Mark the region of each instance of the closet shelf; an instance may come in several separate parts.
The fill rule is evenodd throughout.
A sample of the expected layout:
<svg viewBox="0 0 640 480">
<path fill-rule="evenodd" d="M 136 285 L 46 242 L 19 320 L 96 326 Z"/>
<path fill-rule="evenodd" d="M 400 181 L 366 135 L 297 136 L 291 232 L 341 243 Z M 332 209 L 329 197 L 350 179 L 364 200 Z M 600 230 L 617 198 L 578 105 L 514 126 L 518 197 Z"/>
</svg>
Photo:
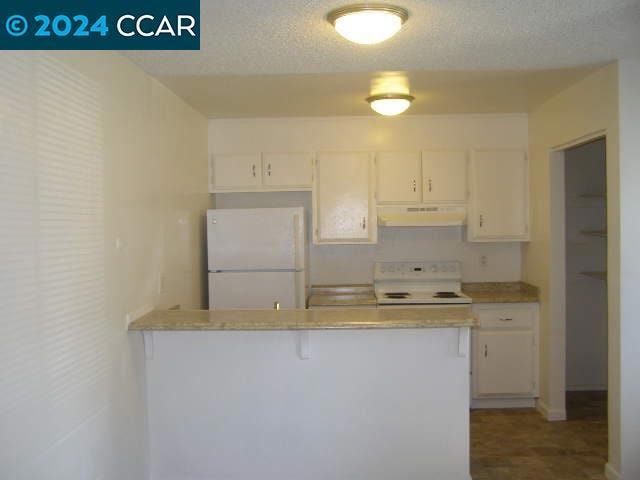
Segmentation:
<svg viewBox="0 0 640 480">
<path fill-rule="evenodd" d="M 601 280 L 607 280 L 607 272 L 605 271 L 582 271 L 581 274 L 590 277 Z"/>
<path fill-rule="evenodd" d="M 593 199 L 606 199 L 606 194 L 604 193 L 584 193 L 579 195 L 580 198 Z"/>
<path fill-rule="evenodd" d="M 607 235 L 607 231 L 605 230 L 589 229 L 585 229 L 587 230 L 581 230 L 581 234 L 588 236 L 602 237 L 606 237 Z"/>
</svg>

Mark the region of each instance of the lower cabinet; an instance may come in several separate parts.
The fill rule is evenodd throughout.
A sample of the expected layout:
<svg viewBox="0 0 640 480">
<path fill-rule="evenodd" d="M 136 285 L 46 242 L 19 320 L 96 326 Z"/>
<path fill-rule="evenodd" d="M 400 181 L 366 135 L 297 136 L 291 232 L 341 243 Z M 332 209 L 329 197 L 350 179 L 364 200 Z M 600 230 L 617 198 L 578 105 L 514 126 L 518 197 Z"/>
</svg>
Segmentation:
<svg viewBox="0 0 640 480">
<path fill-rule="evenodd" d="M 473 309 L 478 317 L 480 326 L 472 332 L 473 341 L 472 380 L 472 407 L 513 407 L 531 406 L 538 395 L 538 304 L 487 304 L 485 305 L 474 305 Z"/>
</svg>

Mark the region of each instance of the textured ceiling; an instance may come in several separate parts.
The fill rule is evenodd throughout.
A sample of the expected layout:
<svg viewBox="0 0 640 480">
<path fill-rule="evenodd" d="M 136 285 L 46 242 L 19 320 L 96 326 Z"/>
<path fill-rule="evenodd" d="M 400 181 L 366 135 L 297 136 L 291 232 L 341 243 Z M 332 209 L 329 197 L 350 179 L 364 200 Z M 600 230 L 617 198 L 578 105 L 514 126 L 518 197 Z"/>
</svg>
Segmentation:
<svg viewBox="0 0 640 480">
<path fill-rule="evenodd" d="M 576 68 L 574 69 L 527 71 L 414 72 L 389 74 L 346 73 L 336 74 L 217 76 L 159 76 L 161 81 L 186 101 L 209 118 L 360 115 L 374 115 L 364 99 L 371 93 L 376 93 L 376 89 L 401 91 L 408 86 L 415 99 L 407 114 L 507 113 L 528 112 L 537 103 L 578 80 L 594 68 Z"/>
<path fill-rule="evenodd" d="M 194 52 L 127 52 L 127 56 L 148 72 L 157 75 L 285 74 L 363 72 L 390 70 L 416 71 L 423 70 L 512 70 L 562 68 L 605 62 L 638 52 L 640 48 L 640 0 L 399 0 L 391 2 L 409 9 L 411 16 L 399 34 L 383 44 L 368 46 L 355 45 L 340 37 L 323 18 L 330 9 L 359 0 L 201 0 L 201 50 Z"/>
</svg>

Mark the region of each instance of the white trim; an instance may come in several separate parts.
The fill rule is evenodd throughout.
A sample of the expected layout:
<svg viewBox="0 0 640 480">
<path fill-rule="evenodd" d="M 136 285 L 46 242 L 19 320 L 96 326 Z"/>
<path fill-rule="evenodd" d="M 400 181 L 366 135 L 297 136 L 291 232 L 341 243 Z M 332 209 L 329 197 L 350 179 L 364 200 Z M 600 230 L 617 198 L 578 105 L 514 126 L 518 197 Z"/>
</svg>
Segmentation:
<svg viewBox="0 0 640 480">
<path fill-rule="evenodd" d="M 562 152 L 568 149 L 577 147 L 597 140 L 602 138 L 606 138 L 607 134 L 606 129 L 602 129 L 594 132 L 589 133 L 582 136 L 561 144 L 551 147 L 551 151 Z"/>
<path fill-rule="evenodd" d="M 609 480 L 620 480 L 621 478 L 620 473 L 608 462 L 605 466 L 605 471 L 604 471 L 606 479 Z"/>
<path fill-rule="evenodd" d="M 566 413 L 566 409 L 550 409 L 542 400 L 538 399 L 536 403 L 536 408 L 540 414 L 544 417 L 549 421 L 565 421 L 567 418 Z"/>
</svg>

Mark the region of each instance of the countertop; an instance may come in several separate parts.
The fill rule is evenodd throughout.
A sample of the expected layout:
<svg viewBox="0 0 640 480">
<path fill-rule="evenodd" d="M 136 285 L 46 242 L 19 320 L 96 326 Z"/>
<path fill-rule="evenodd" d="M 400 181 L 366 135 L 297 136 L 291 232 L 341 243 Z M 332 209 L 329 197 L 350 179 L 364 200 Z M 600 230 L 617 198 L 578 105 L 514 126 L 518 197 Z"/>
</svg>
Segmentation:
<svg viewBox="0 0 640 480">
<path fill-rule="evenodd" d="M 328 285 L 312 286 L 308 303 L 309 308 L 328 307 L 334 308 L 345 307 L 375 307 L 377 303 L 372 284 L 359 284 L 357 285 Z"/>
<path fill-rule="evenodd" d="M 479 282 L 475 283 L 462 283 L 462 292 L 472 298 L 473 304 L 492 303 L 537 303 L 539 300 L 538 288 L 525 282 Z"/>
<path fill-rule="evenodd" d="M 462 292 L 471 297 L 474 304 L 493 303 L 537 303 L 539 299 L 538 288 L 525 282 L 475 282 L 462 284 Z M 328 307 L 357 307 L 376 306 L 376 300 L 373 285 L 325 285 L 312 287 L 308 302 L 309 308 Z"/>
<path fill-rule="evenodd" d="M 129 331 L 201 331 L 240 330 L 310 330 L 333 329 L 368 329 L 443 328 L 474 327 L 478 323 L 468 306 L 455 307 L 435 307 L 427 309 L 343 309 L 339 308 L 312 310 L 174 310 L 154 311 L 132 322 L 129 326 Z"/>
</svg>

